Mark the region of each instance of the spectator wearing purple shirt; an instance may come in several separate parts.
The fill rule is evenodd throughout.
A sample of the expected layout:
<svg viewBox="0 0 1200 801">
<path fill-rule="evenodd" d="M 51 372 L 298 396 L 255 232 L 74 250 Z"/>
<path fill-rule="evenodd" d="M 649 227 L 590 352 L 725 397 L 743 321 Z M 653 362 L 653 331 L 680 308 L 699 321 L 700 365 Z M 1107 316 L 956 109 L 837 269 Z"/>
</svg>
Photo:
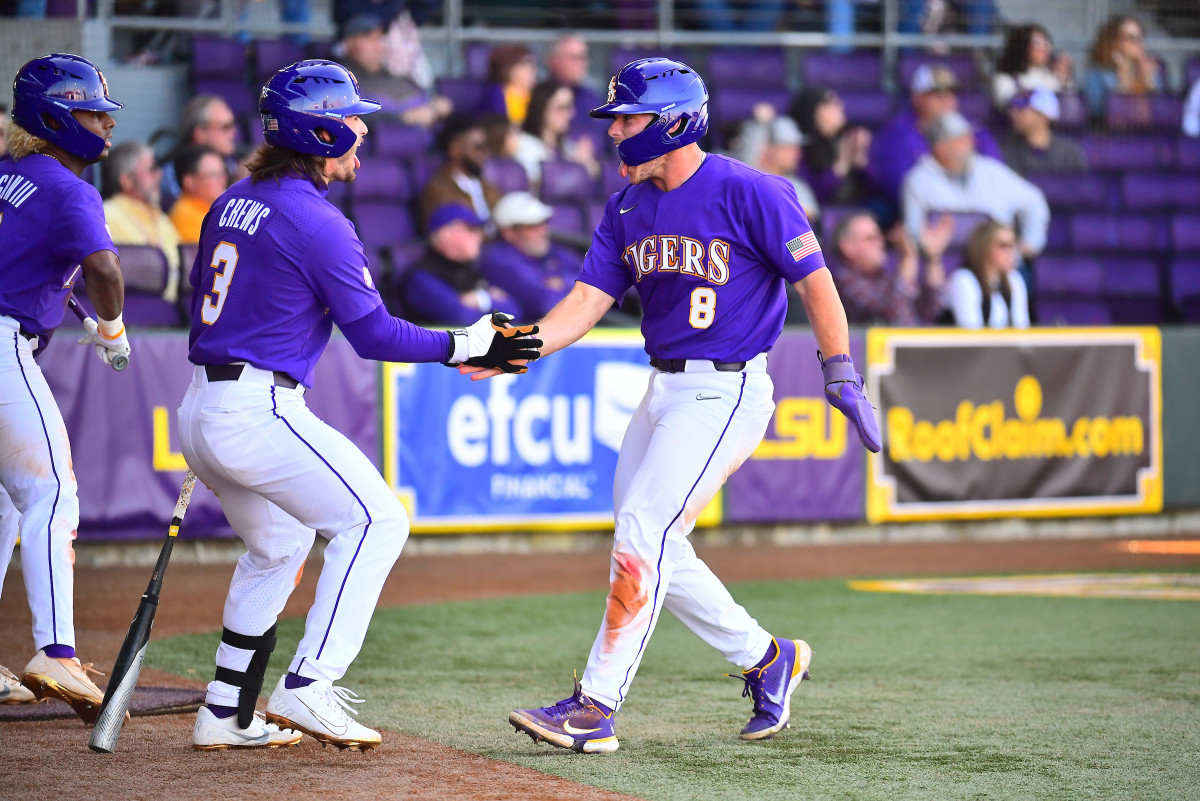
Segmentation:
<svg viewBox="0 0 1200 801">
<path fill-rule="evenodd" d="M 923 226 L 919 247 L 925 258 L 924 271 L 920 269 L 918 245 L 902 226 L 897 225 L 886 239 L 875 218 L 865 211 L 845 216 L 834 229 L 833 240 L 835 281 L 850 324 L 883 324 L 899 326 L 929 325 L 937 320 L 941 312 L 940 296 L 945 277 L 942 257 L 954 232 L 954 221 L 949 215 L 943 215 L 936 224 Z M 899 248 L 899 263 L 894 271 L 887 269 L 889 256 L 886 244 L 888 238 Z"/>
<path fill-rule="evenodd" d="M 493 219 L 499 230 L 499 238 L 488 246 L 482 259 L 484 276 L 491 285 L 505 291 L 519 307 L 521 319 L 539 319 L 570 291 L 582 265 L 583 254 L 551 241 L 548 224 L 553 210 L 529 192 L 512 192 L 502 198 L 494 210 Z"/>
<path fill-rule="evenodd" d="M 893 119 L 873 140 L 867 170 L 877 187 L 893 202 L 898 201 L 904 176 L 929 149 L 924 130 L 934 119 L 945 113 L 957 110 L 957 82 L 953 73 L 944 67 L 922 65 L 914 72 L 911 83 L 911 108 Z M 998 145 L 989 131 L 981 126 L 973 125 L 977 152 L 998 159 L 1002 158 Z"/>
<path fill-rule="evenodd" d="M 402 291 L 405 307 L 411 319 L 450 324 L 469 324 L 484 314 L 497 310 L 512 313 L 516 307 L 505 292 L 497 288 L 489 288 L 478 263 L 484 238 L 483 223 L 468 206 L 448 202 L 437 207 L 430 215 L 427 250 L 406 279 Z"/>
</svg>

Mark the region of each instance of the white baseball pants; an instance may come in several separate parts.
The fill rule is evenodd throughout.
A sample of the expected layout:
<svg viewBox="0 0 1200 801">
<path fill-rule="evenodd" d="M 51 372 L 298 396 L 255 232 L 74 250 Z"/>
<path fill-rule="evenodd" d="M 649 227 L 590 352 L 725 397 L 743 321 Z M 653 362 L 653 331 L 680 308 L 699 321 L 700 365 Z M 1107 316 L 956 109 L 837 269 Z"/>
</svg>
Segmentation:
<svg viewBox="0 0 1200 801">
<path fill-rule="evenodd" d="M 407 540 L 409 525 L 405 510 L 370 460 L 346 437 L 313 415 L 304 402 L 303 389 L 274 386 L 272 373 L 246 366 L 239 380 L 209 382 L 202 367 L 195 367 L 193 380 L 178 411 L 181 450 L 193 472 L 217 495 L 227 519 L 249 550 L 238 561 L 224 608 L 223 626 L 248 637 L 262 635 L 277 621 L 318 532 L 329 540 L 313 606 L 307 616 L 305 632 L 288 670 L 307 677 L 332 681 L 340 679 L 359 652 L 384 582 Z M 245 672 L 254 653 L 222 643 L 215 658 L 218 666 Z M 208 685 L 207 703 L 236 707 L 239 689 L 216 680 Z"/>
<path fill-rule="evenodd" d="M 5 492 L 0 492 L 0 563 L 6 571 L 19 527 L 23 576 L 32 617 L 35 650 L 54 643 L 74 647 L 73 602 L 74 541 L 79 517 L 77 486 L 72 466 L 71 448 L 63 419 L 39 366 L 34 362 L 31 342 L 20 334 L 17 320 L 0 315 L 0 484 Z"/>
<path fill-rule="evenodd" d="M 774 410 L 772 382 L 765 371 L 766 355 L 760 355 L 739 373 L 717 372 L 710 362 L 688 362 L 688 372 L 677 373 L 652 372 L 647 391 L 627 428 L 618 459 L 614 484 L 615 538 L 606 611 L 581 683 L 588 696 L 616 710 L 623 703 L 663 606 L 729 661 L 745 669 L 754 666 L 767 651 L 772 637 L 733 599 L 727 589 L 695 553 L 688 539 L 698 516 L 728 478 L 751 454 L 763 437 Z"/>
</svg>

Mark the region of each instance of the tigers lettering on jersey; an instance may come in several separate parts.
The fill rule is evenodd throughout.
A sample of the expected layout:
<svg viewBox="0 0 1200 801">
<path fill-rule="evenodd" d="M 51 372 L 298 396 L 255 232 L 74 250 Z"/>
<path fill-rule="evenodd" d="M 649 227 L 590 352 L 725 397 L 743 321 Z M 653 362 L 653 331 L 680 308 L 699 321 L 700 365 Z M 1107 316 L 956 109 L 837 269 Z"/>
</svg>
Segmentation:
<svg viewBox="0 0 1200 801">
<path fill-rule="evenodd" d="M 672 272 L 704 279 L 713 284 L 722 285 L 729 280 L 730 244 L 716 237 L 706 243 L 690 237 L 675 235 L 651 235 L 627 246 L 621 256 L 634 273 L 637 281 L 656 271 L 661 273 Z"/>
<path fill-rule="evenodd" d="M 249 235 L 254 235 L 258 230 L 262 222 L 271 212 L 271 208 L 259 201 L 243 198 L 232 198 L 226 202 L 218 222 L 219 226 L 238 229 Z"/>
<path fill-rule="evenodd" d="M 0 176 L 0 200 L 6 201 L 16 208 L 20 208 L 38 189 L 37 185 L 20 175 L 12 174 Z"/>
</svg>

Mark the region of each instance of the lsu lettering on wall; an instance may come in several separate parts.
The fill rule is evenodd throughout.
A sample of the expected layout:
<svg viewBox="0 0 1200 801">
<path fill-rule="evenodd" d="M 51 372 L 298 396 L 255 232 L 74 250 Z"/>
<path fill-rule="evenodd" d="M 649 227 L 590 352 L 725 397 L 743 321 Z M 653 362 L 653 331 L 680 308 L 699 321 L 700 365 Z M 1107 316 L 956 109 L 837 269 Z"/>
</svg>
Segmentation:
<svg viewBox="0 0 1200 801">
<path fill-rule="evenodd" d="M 1157 328 L 1069 329 L 999 332 L 871 330 L 868 337 L 869 389 L 885 424 L 884 448 L 868 460 L 868 519 L 873 521 L 976 517 L 1151 513 L 1162 509 L 1161 339 Z"/>
</svg>

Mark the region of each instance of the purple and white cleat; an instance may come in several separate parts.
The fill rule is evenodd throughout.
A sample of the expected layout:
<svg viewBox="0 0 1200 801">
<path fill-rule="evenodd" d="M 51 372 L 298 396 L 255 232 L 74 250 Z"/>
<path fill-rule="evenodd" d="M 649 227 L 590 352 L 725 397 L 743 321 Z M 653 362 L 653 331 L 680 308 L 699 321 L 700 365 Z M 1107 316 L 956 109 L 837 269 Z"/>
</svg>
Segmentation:
<svg viewBox="0 0 1200 801">
<path fill-rule="evenodd" d="M 509 715 L 509 721 L 519 733 L 523 731 L 531 736 L 535 743 L 544 740 L 555 746 L 581 753 L 610 753 L 618 750 L 619 742 L 616 736 L 612 711 L 588 698 L 576 679 L 574 695 L 554 705 L 537 709 L 515 710 Z"/>
<path fill-rule="evenodd" d="M 752 718 L 741 731 L 740 738 L 747 740 L 758 740 L 769 739 L 789 725 L 790 711 L 790 698 L 802 681 L 808 678 L 813 652 L 810 646 L 802 640 L 780 640 L 773 637 L 773 644 L 767 655 L 775 654 L 765 665 L 744 671 L 740 677 L 727 674 L 732 678 L 741 678 L 745 683 L 743 697 L 749 695 L 755 704 Z"/>
</svg>

